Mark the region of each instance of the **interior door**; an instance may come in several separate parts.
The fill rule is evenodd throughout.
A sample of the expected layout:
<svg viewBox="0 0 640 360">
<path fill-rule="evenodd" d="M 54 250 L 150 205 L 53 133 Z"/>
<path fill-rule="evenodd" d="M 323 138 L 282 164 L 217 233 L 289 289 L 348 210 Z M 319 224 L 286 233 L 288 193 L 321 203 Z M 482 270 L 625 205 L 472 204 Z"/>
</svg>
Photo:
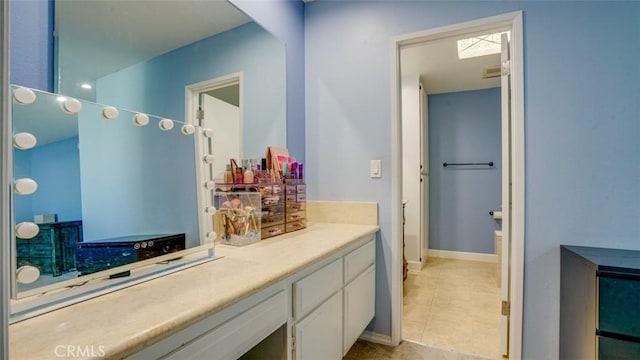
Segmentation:
<svg viewBox="0 0 640 360">
<path fill-rule="evenodd" d="M 508 357 L 509 351 L 509 317 L 510 300 L 509 293 L 510 275 L 511 213 L 511 159 L 510 155 L 511 141 L 511 112 L 510 85 L 511 81 L 510 70 L 509 44 L 507 34 L 502 34 L 501 39 L 501 64 L 502 68 L 501 85 L 501 116 L 502 160 L 502 229 L 502 253 L 501 286 L 502 311 L 501 322 L 501 349 L 503 356 Z"/>
<path fill-rule="evenodd" d="M 420 130 L 421 138 L 420 145 L 421 149 L 420 174 L 420 190 L 421 194 L 420 215 L 421 218 L 420 227 L 421 255 L 422 263 L 425 264 L 428 255 L 427 251 L 429 247 L 429 140 L 428 101 L 428 96 L 422 84 L 420 84 Z"/>
<path fill-rule="evenodd" d="M 202 99 L 203 100 L 204 120 L 204 127 L 213 129 L 214 135 L 212 143 L 212 153 L 216 161 L 213 164 L 213 176 L 215 177 L 225 170 L 226 166 L 231 158 L 239 160 L 242 154 L 241 147 L 241 129 L 239 107 L 204 93 Z"/>
</svg>

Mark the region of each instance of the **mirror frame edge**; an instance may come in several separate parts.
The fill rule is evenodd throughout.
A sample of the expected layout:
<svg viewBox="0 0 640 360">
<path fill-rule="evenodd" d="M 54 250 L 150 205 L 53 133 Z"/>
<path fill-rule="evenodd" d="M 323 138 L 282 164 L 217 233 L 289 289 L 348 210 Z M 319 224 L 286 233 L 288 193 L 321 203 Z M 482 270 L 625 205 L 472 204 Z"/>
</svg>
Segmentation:
<svg viewBox="0 0 640 360">
<path fill-rule="evenodd" d="M 8 359 L 9 353 L 8 348 L 9 344 L 8 339 L 9 301 L 10 256 L 11 231 L 9 225 L 11 220 L 9 214 L 10 204 L 9 197 L 12 195 L 0 190 L 0 201 L 1 205 L 0 212 L 0 322 L 1 329 L 0 334 L 0 359 Z M 1 22 L 0 33 L 0 45 L 2 52 L 0 63 L 0 100 L 0 138 L 4 140 L 9 139 L 10 122 L 9 109 L 10 102 L 8 77 L 9 73 L 9 58 L 8 54 L 9 42 L 9 1 L 3 1 L 0 7 L 0 18 Z M 0 174 L 3 189 L 10 189 L 10 178 L 6 172 L 11 172 L 10 163 L 11 146 L 8 141 L 2 141 L 3 145 L 0 148 L 2 167 Z"/>
</svg>

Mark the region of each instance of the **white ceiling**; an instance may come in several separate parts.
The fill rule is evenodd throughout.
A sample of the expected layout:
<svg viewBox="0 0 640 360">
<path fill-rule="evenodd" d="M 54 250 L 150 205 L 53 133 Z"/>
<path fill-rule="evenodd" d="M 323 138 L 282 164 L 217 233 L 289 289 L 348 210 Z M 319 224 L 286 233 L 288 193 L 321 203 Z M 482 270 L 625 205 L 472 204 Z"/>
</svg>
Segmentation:
<svg viewBox="0 0 640 360">
<path fill-rule="evenodd" d="M 415 45 L 401 49 L 401 75 L 419 75 L 423 86 L 428 94 L 434 94 L 500 87 L 500 78 L 482 79 L 483 67 L 500 64 L 500 54 L 491 55 L 459 60 L 457 54 L 457 38 L 449 38 Z M 465 35 L 458 38 L 467 38 L 471 35 Z"/>
<path fill-rule="evenodd" d="M 55 1 L 56 27 L 55 32 L 59 50 L 59 72 L 60 92 L 72 96 L 95 101 L 94 89 L 88 91 L 80 88 L 80 84 L 86 82 L 93 83 L 96 79 L 142 61 L 147 60 L 172 50 L 249 22 L 250 18 L 226 1 L 197 0 L 129 1 L 97 0 L 85 0 L 81 1 Z"/>
</svg>

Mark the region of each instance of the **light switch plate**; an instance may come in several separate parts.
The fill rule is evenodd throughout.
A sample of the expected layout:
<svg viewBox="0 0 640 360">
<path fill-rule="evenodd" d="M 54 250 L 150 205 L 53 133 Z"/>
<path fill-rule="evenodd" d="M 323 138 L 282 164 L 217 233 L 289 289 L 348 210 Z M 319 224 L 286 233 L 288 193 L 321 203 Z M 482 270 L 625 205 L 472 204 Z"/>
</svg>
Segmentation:
<svg viewBox="0 0 640 360">
<path fill-rule="evenodd" d="M 381 178 L 381 160 L 371 160 L 370 163 L 370 174 L 371 178 Z"/>
</svg>

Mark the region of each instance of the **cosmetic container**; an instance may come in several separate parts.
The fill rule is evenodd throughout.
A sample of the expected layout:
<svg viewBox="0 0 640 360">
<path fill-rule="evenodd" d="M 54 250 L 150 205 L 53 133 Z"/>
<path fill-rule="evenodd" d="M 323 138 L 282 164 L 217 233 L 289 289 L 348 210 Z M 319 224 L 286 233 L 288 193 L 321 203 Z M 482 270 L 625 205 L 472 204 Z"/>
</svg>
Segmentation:
<svg viewBox="0 0 640 360">
<path fill-rule="evenodd" d="M 237 246 L 244 246 L 261 240 L 261 223 L 260 219 L 262 212 L 260 192 L 216 192 L 214 195 L 214 204 L 217 209 L 216 218 L 219 222 L 216 227 L 221 237 L 222 243 Z"/>
</svg>

